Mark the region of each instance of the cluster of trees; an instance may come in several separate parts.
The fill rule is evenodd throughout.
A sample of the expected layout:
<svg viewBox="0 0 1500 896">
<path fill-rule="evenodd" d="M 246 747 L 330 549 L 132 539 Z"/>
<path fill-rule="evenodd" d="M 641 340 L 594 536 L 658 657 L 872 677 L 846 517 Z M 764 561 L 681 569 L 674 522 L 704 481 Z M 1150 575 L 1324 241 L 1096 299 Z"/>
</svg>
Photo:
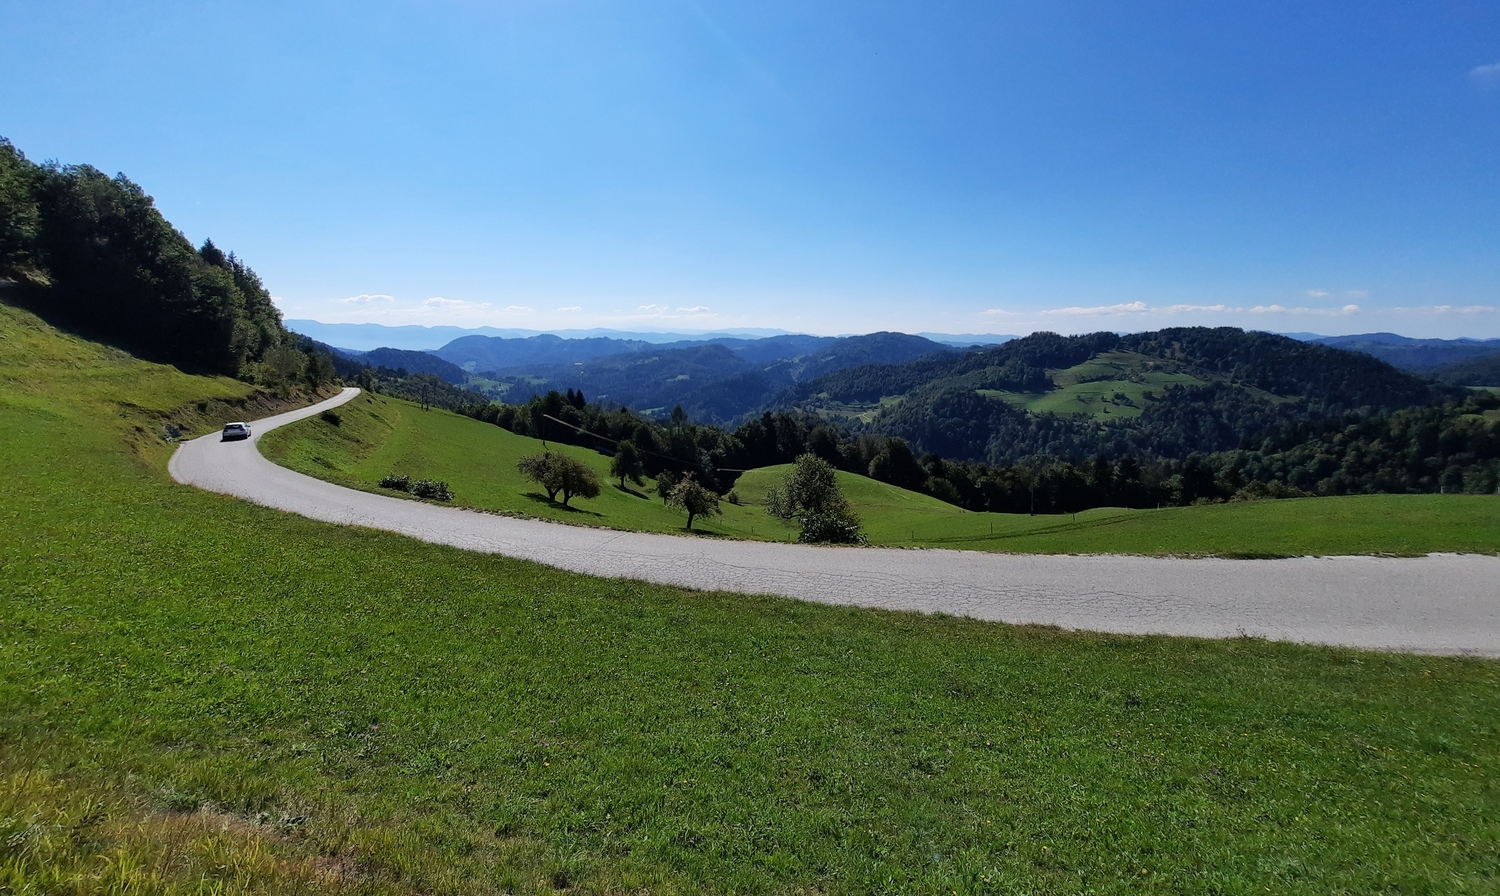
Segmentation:
<svg viewBox="0 0 1500 896">
<path fill-rule="evenodd" d="M 577 392 L 535 397 L 525 405 L 491 404 L 466 408 L 465 413 L 527 435 L 596 448 L 615 455 L 612 474 L 624 481 L 648 475 L 668 482 L 664 495 L 688 472 L 702 486 L 722 495 L 732 487 L 737 471 L 813 458 L 827 466 L 927 494 L 970 510 L 1013 513 L 1075 512 L 1099 506 L 1151 507 L 1234 500 L 1379 492 L 1496 491 L 1500 478 L 1500 396 L 1480 391 L 1438 404 L 1378 413 L 1354 411 L 1320 420 L 1263 418 L 1263 428 L 1221 451 L 1182 451 L 1180 458 L 1135 450 L 1130 441 L 1106 444 L 1112 451 L 1083 452 L 1098 444 L 1079 442 L 1070 453 L 1038 451 L 1009 463 L 955 460 L 934 452 L 919 452 L 904 438 L 848 431 L 813 415 L 789 411 L 762 414 L 731 431 L 688 423 L 679 415 L 664 425 L 622 408 L 590 404 Z M 1195 417 L 1177 408 L 1181 425 L 1210 429 L 1229 415 Z M 1057 418 L 1041 414 L 1038 425 L 1059 425 Z"/>
<path fill-rule="evenodd" d="M 8 141 L 0 137 L 0 278 L 16 282 L 20 300 L 46 319 L 146 356 L 199 370 L 236 376 L 281 389 L 298 384 L 320 385 L 334 377 L 332 359 L 286 330 L 261 279 L 244 262 L 208 241 L 196 248 L 168 223 L 143 189 L 122 175 L 111 178 L 93 167 L 32 163 Z"/>
</svg>

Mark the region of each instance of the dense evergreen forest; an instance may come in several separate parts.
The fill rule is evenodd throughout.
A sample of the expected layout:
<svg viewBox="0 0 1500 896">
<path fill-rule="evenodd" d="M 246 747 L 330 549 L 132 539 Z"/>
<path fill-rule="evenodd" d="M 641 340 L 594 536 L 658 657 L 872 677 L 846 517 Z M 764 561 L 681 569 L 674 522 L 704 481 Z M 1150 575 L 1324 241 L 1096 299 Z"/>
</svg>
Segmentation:
<svg viewBox="0 0 1500 896">
<path fill-rule="evenodd" d="M 4 138 L 0 138 L 0 278 L 14 283 L 10 292 L 39 315 L 57 324 L 148 357 L 200 371 L 236 376 L 279 389 L 302 383 L 315 386 L 334 378 L 332 359 L 303 338 L 287 332 L 260 278 L 241 260 L 207 241 L 197 248 L 171 226 L 141 187 L 122 175 L 111 177 L 88 165 L 34 164 Z"/>
</svg>

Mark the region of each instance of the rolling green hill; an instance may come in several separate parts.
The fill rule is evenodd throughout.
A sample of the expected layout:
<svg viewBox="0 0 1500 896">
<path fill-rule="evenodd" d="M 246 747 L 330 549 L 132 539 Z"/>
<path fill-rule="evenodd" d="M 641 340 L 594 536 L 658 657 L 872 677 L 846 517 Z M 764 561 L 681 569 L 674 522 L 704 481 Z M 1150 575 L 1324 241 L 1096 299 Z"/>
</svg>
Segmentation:
<svg viewBox="0 0 1500 896">
<path fill-rule="evenodd" d="M 1388 655 L 1260 642 L 1099 636 L 604 581 L 353 527 L 330 526 L 173 484 L 165 474 L 164 420 L 201 431 L 259 400 L 236 380 L 190 376 L 66 336 L 26 314 L 0 305 L 0 521 L 0 888 L 43 893 L 660 893 L 1139 891 L 1293 892 L 1482 891 L 1493 878 L 1493 784 L 1500 771 L 1500 664 L 1469 659 Z"/>
<path fill-rule="evenodd" d="M 400 496 L 378 488 L 378 480 L 390 473 L 448 481 L 458 505 L 583 525 L 597 525 L 641 531 L 682 532 L 686 517 L 665 507 L 648 480 L 644 489 L 628 482 L 625 489 L 609 477 L 609 458 L 587 448 L 543 442 L 440 409 L 424 411 L 416 404 L 392 397 L 366 393 L 338 410 L 338 425 L 316 417 L 266 434 L 259 443 L 267 457 L 292 469 L 352 487 Z M 568 509 L 549 502 L 538 486 L 522 477 L 515 467 L 521 456 L 553 450 L 581 460 L 597 471 L 603 491 L 597 500 L 574 500 Z M 787 531 L 755 509 L 723 502 L 723 517 L 696 520 L 693 529 L 709 535 L 786 539 Z"/>
<path fill-rule="evenodd" d="M 874 545 L 957 548 L 1022 553 L 1114 553 L 1256 557 L 1373 553 L 1413 555 L 1439 551 L 1496 552 L 1500 546 L 1500 497 L 1471 495 L 1384 495 L 1255 502 L 1147 510 L 1101 508 L 1072 516 L 974 513 L 938 499 L 840 470 L 837 477 Z M 441 410 L 425 411 L 398 398 L 364 395 L 340 409 L 338 425 L 315 417 L 267 434 L 260 442 L 267 457 L 306 474 L 374 492 L 380 478 L 390 473 L 449 481 L 459 505 L 525 516 L 638 531 L 681 532 L 685 517 L 667 509 L 650 489 L 622 489 L 608 479 L 608 457 L 577 446 L 550 446 L 592 465 L 605 485 L 600 499 L 576 501 L 569 510 L 547 502 L 536 486 L 522 479 L 514 467 L 520 457 L 545 450 L 540 441 Z M 695 529 L 714 536 L 784 541 L 796 538 L 796 524 L 769 517 L 760 506 L 767 488 L 784 476 L 789 464 L 751 470 L 739 478 L 733 490 L 746 504 L 722 503 L 723 517 L 695 522 Z"/>
<path fill-rule="evenodd" d="M 812 412 L 860 431 L 903 437 L 920 449 L 954 459 L 1005 465 L 1038 455 L 1082 460 L 1096 456 L 1184 459 L 1191 454 L 1260 447 L 1266 436 L 1356 415 L 1440 402 L 1454 393 L 1365 355 L 1269 334 L 1225 328 L 1183 328 L 1121 336 L 1109 332 L 1071 338 L 1043 332 L 988 349 L 926 357 L 900 364 L 854 367 L 797 385 L 780 400 L 781 407 Z"/>
</svg>

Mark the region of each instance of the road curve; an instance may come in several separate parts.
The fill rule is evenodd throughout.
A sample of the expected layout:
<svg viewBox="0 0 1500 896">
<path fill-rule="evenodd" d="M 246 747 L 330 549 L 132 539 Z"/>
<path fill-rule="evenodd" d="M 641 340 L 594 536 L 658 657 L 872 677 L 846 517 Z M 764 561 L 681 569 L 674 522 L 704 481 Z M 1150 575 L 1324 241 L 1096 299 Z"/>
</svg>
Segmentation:
<svg viewBox="0 0 1500 896">
<path fill-rule="evenodd" d="M 222 443 L 216 433 L 182 444 L 168 467 L 176 481 L 322 521 L 387 530 L 429 542 L 526 559 L 577 572 L 708 590 L 774 594 L 823 603 L 951 614 L 979 619 L 1118 633 L 1229 637 L 1247 635 L 1271 639 L 1412 652 L 1500 656 L 1500 556 L 1434 555 L 1418 558 L 1341 557 L 1270 560 L 1172 559 L 1117 555 L 1013 555 L 965 551 L 819 547 L 625 532 L 511 518 L 347 489 L 291 471 L 265 460 L 254 444 L 265 432 L 350 401 L 360 390 L 346 387 L 339 397 L 253 423 L 253 440 Z"/>
</svg>

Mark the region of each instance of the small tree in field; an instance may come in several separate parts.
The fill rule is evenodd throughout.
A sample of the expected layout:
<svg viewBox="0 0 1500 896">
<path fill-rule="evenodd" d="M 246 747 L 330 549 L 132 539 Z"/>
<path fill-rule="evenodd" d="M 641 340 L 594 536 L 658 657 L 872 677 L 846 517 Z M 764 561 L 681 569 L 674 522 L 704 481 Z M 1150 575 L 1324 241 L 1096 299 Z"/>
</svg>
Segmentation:
<svg viewBox="0 0 1500 896">
<path fill-rule="evenodd" d="M 639 452 L 633 442 L 627 439 L 619 442 L 616 453 L 611 463 L 611 475 L 618 478 L 623 489 L 627 478 L 637 485 L 644 484 L 645 467 Z"/>
<path fill-rule="evenodd" d="M 722 513 L 717 495 L 697 482 L 689 473 L 670 490 L 664 503 L 669 507 L 686 512 L 688 516 L 687 527 L 691 531 L 693 520 L 699 516 L 716 516 Z"/>
<path fill-rule="evenodd" d="M 558 494 L 562 494 L 562 506 L 567 507 L 572 497 L 595 498 L 601 493 L 597 477 L 593 470 L 578 460 L 563 455 L 546 452 L 542 454 L 523 457 L 517 464 L 518 472 L 539 484 L 547 494 L 549 501 L 555 502 Z"/>
<path fill-rule="evenodd" d="M 859 529 L 859 519 L 843 496 L 837 481 L 835 469 L 825 460 L 810 452 L 799 457 L 780 485 L 768 490 L 766 498 L 767 513 L 786 519 L 797 518 L 802 525 L 801 541 L 811 543 L 862 543 L 864 538 Z"/>
<path fill-rule="evenodd" d="M 670 470 L 664 470 L 660 472 L 656 478 L 658 494 L 662 497 L 664 503 L 667 502 L 672 491 L 681 480 L 676 473 Z"/>
</svg>

